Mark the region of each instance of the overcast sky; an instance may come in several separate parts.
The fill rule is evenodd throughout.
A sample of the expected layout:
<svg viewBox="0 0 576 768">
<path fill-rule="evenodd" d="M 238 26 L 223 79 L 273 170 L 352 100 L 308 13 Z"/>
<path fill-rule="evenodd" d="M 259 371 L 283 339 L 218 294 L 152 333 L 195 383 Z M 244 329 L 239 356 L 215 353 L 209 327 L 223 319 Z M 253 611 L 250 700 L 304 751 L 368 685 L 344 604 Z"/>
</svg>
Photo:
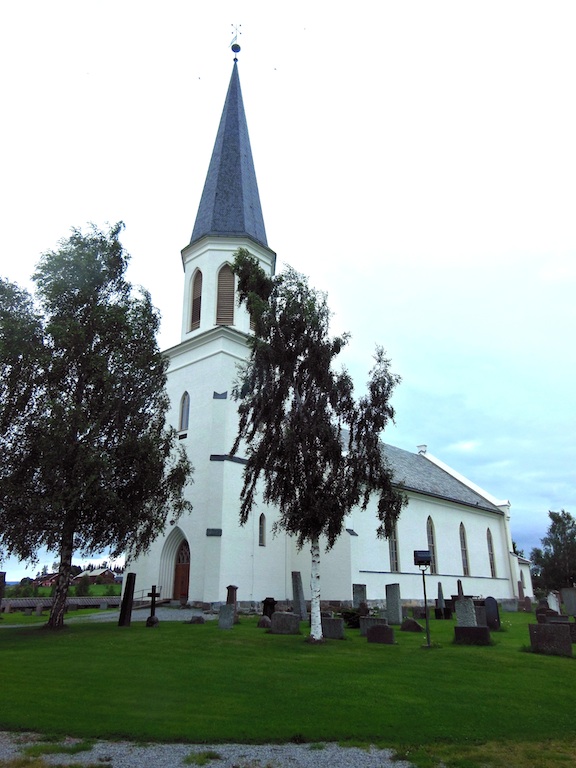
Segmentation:
<svg viewBox="0 0 576 768">
<path fill-rule="evenodd" d="M 124 243 L 132 255 L 130 278 L 149 289 L 163 316 L 161 347 L 179 342 L 183 281 L 180 251 L 189 241 L 230 76 L 232 25 L 241 25 L 239 68 L 268 241 L 280 261 L 310 276 L 313 285 L 328 292 L 336 332 L 350 330 L 353 338 L 343 358 L 361 389 L 366 379 L 375 343 L 384 345 L 403 380 L 395 395 L 396 425 L 383 438 L 410 451 L 421 445 L 497 497 L 512 501 L 512 536 L 528 554 L 546 532 L 549 509 L 576 512 L 576 346 L 573 341 L 576 309 L 576 104 L 576 5 L 573 0 L 552 2 L 363 2 L 348 4 L 247 0 L 136 2 L 131 0 L 1 1 L 0 37 L 2 276 L 26 285 L 41 252 L 53 248 L 72 226 L 125 221 Z M 10 581 L 21 577 L 24 570 L 10 561 L 3 566 Z"/>
</svg>

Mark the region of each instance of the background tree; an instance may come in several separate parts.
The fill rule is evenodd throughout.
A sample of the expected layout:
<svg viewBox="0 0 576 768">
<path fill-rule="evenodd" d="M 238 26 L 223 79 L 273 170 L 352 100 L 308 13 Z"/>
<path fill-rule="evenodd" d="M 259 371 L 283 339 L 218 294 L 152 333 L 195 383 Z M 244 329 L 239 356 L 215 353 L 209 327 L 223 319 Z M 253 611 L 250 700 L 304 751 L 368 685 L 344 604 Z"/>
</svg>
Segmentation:
<svg viewBox="0 0 576 768">
<path fill-rule="evenodd" d="M 246 452 L 240 519 L 245 524 L 255 503 L 261 477 L 264 502 L 277 505 L 279 515 L 275 527 L 295 536 L 299 547 L 309 544 L 312 558 L 311 640 L 322 640 L 320 609 L 320 538 L 325 537 L 327 549 L 331 548 L 342 531 L 345 516 L 358 504 L 365 509 L 372 494 L 378 495 L 378 536 L 389 536 L 404 503 L 404 497 L 392 484 L 392 477 L 381 452 L 380 435 L 393 414 L 389 397 L 400 378 L 390 372 L 389 363 L 382 349 L 377 349 L 366 395 L 356 402 L 352 380 L 346 370 L 336 372 L 333 367 L 335 359 L 348 340 L 348 335 L 331 338 L 329 334 L 330 313 L 325 296 L 310 287 L 305 277 L 290 269 L 274 278 L 268 278 L 256 260 L 243 248 L 236 253 L 234 270 L 238 277 L 240 303 L 245 303 L 251 315 L 255 332 L 250 339 L 251 356 L 233 393 L 239 401 L 239 431 L 231 453 L 237 452 L 242 442 Z"/>
<path fill-rule="evenodd" d="M 552 589 L 557 590 L 563 587 L 572 587 L 576 581 L 576 519 L 568 512 L 561 509 L 561 513 L 549 511 L 550 524 L 546 535 L 541 541 L 542 547 L 532 549 L 530 557 L 532 564 L 532 574 L 535 588 L 546 593 Z"/>
<path fill-rule="evenodd" d="M 74 551 L 83 557 L 108 549 L 113 559 L 128 549 L 134 556 L 144 551 L 164 527 L 169 514 L 177 517 L 191 505 L 181 495 L 192 469 L 172 430 L 164 424 L 169 401 L 165 390 L 167 364 L 156 344 L 159 316 L 145 290 L 136 295 L 124 277 L 129 258 L 118 239 L 123 226 L 120 222 L 104 233 L 93 227 L 87 235 L 77 230 L 56 250 L 43 254 L 33 278 L 37 287 L 38 309 L 26 292 L 6 281 L 0 281 L 0 447 L 3 459 L 0 469 L 0 544 L 6 552 L 35 563 L 41 546 L 59 553 L 59 575 L 48 626 L 61 628 Z"/>
</svg>

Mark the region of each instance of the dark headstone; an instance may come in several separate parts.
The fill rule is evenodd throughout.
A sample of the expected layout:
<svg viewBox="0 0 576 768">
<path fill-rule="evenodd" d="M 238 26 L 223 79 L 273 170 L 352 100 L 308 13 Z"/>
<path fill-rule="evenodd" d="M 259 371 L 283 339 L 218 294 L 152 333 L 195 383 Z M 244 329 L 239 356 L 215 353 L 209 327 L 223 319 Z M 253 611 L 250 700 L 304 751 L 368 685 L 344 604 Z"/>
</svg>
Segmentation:
<svg viewBox="0 0 576 768">
<path fill-rule="evenodd" d="M 189 621 L 184 622 L 185 624 L 196 625 L 201 625 L 206 623 L 204 616 L 192 616 Z"/>
<path fill-rule="evenodd" d="M 493 597 L 489 596 L 485 600 L 486 623 L 491 631 L 496 631 L 500 629 L 501 623 L 500 625 L 499 609 L 497 601 Z"/>
<path fill-rule="evenodd" d="M 566 614 L 570 616 L 576 616 L 576 588 L 565 588 L 561 589 L 561 595 L 562 601 L 564 605 Z"/>
<path fill-rule="evenodd" d="M 5 588 L 5 582 L 6 572 L 0 571 L 0 614 L 2 611 L 2 601 L 4 596 Z"/>
<path fill-rule="evenodd" d="M 302 577 L 300 571 L 292 571 L 293 602 L 294 612 L 296 614 L 304 621 L 308 620 L 308 614 L 303 590 Z"/>
<path fill-rule="evenodd" d="M 367 636 L 367 642 L 371 643 L 390 644 L 395 644 L 394 634 L 394 630 L 391 626 L 385 625 L 374 625 L 368 628 L 366 638 Z"/>
<path fill-rule="evenodd" d="M 131 622 L 131 614 L 133 602 L 136 577 L 135 573 L 131 572 L 126 575 L 124 590 L 124 593 L 122 599 L 118 624 L 119 627 L 129 627 Z"/>
<path fill-rule="evenodd" d="M 262 615 L 259 620 L 258 624 L 257 625 L 258 628 L 262 628 L 269 629 L 271 626 L 271 619 L 270 617 L 266 615 Z"/>
<path fill-rule="evenodd" d="M 445 606 L 445 599 L 444 601 L 442 582 L 438 581 L 438 589 L 436 607 L 442 611 L 444 610 Z"/>
<path fill-rule="evenodd" d="M 552 615 L 545 615 L 545 623 L 556 623 L 569 624 L 569 617 L 561 615 L 556 614 Z"/>
<path fill-rule="evenodd" d="M 300 617 L 293 613 L 276 611 L 271 618 L 271 634 L 300 634 Z"/>
<path fill-rule="evenodd" d="M 362 603 L 367 603 L 367 592 L 365 584 L 353 584 L 352 587 L 353 607 L 357 610 Z"/>
<path fill-rule="evenodd" d="M 399 630 L 406 632 L 423 632 L 424 628 L 419 622 L 412 618 L 406 618 L 402 623 Z"/>
<path fill-rule="evenodd" d="M 370 611 L 366 602 L 361 602 L 358 607 L 358 614 L 360 617 L 364 617 L 369 616 Z"/>
<path fill-rule="evenodd" d="M 386 618 L 378 617 L 362 616 L 359 621 L 360 631 L 360 636 L 367 637 L 367 632 L 370 626 L 385 625 L 388 623 Z"/>
<path fill-rule="evenodd" d="M 40 616 L 42 615 L 43 611 L 43 605 L 41 604 L 37 604 L 35 610 L 35 615 Z M 69 605 L 69 610 L 71 609 L 71 605 Z"/>
<path fill-rule="evenodd" d="M 518 590 L 519 602 L 523 601 L 525 596 L 523 583 L 520 579 L 518 582 Z"/>
<path fill-rule="evenodd" d="M 234 585 L 228 585 L 227 590 L 227 595 L 226 604 L 234 606 L 234 624 L 238 623 L 237 602 L 237 593 L 238 587 Z"/>
<path fill-rule="evenodd" d="M 567 624 L 558 623 L 556 624 L 528 624 L 532 651 L 536 653 L 564 656 L 572 656 L 572 642 L 570 628 Z"/>
<path fill-rule="evenodd" d="M 479 626 L 487 626 L 486 610 L 485 609 L 484 601 L 474 601 L 474 608 L 476 616 L 476 624 Z"/>
<path fill-rule="evenodd" d="M 572 644 L 576 643 L 576 622 L 570 622 L 568 626 L 570 631 L 571 639 Z"/>
<path fill-rule="evenodd" d="M 266 597 L 263 603 L 263 616 L 270 618 L 275 611 L 275 607 L 277 602 L 274 598 L 270 597 Z"/>
<path fill-rule="evenodd" d="M 32 616 L 33 612 L 33 608 L 31 607 L 25 607 L 23 610 L 24 615 L 27 616 Z"/>
<path fill-rule="evenodd" d="M 344 640 L 344 620 L 341 618 L 322 618 L 321 622 L 322 624 L 322 634 L 325 639 L 329 639 Z"/>
<path fill-rule="evenodd" d="M 490 636 L 490 631 L 488 626 L 454 626 L 455 638 L 455 643 L 466 645 L 490 645 L 491 641 Z"/>
<path fill-rule="evenodd" d="M 235 605 L 227 603 L 220 606 L 219 613 L 218 624 L 219 628 L 225 630 L 232 629 L 235 622 Z"/>
<path fill-rule="evenodd" d="M 458 579 L 457 582 L 457 599 L 463 598 L 464 597 L 464 593 L 462 583 L 460 579 Z"/>
<path fill-rule="evenodd" d="M 532 603 L 530 597 L 526 596 L 524 600 L 524 611 L 527 612 L 531 612 L 532 610 Z"/>
<path fill-rule="evenodd" d="M 146 627 L 158 628 L 159 624 L 159 620 L 157 616 L 155 615 L 151 615 L 147 618 L 146 623 Z"/>
</svg>

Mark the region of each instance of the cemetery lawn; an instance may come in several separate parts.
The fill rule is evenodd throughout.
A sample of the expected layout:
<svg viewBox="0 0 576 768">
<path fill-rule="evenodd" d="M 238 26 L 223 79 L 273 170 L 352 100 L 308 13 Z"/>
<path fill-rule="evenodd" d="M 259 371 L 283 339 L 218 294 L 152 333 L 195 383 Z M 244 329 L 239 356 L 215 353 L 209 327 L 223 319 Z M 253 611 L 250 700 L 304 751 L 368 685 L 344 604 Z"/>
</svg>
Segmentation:
<svg viewBox="0 0 576 768">
<path fill-rule="evenodd" d="M 163 621 L 157 629 L 145 628 L 143 620 L 133 621 L 130 628 L 118 628 L 115 623 L 74 623 L 61 632 L 48 632 L 37 626 L 0 628 L 0 658 L 2 662 L 2 706 L 0 710 L 0 730 L 28 730 L 94 739 L 118 739 L 204 743 L 233 742 L 267 743 L 288 741 L 362 743 L 391 747 L 422 768 L 438 766 L 440 758 L 447 768 L 528 765 L 574 765 L 576 692 L 576 659 L 537 655 L 522 650 L 529 645 L 527 625 L 535 616 L 502 613 L 505 631 L 492 634 L 496 644 L 485 648 L 453 645 L 453 622 L 431 621 L 431 640 L 440 647 L 422 648 L 426 636 L 396 631 L 396 646 L 368 644 L 357 630 L 346 629 L 346 640 L 316 645 L 305 643 L 306 625 L 301 636 L 276 636 L 256 628 L 257 618 L 244 618 L 230 631 L 219 630 L 216 620 L 199 625 Z"/>
</svg>

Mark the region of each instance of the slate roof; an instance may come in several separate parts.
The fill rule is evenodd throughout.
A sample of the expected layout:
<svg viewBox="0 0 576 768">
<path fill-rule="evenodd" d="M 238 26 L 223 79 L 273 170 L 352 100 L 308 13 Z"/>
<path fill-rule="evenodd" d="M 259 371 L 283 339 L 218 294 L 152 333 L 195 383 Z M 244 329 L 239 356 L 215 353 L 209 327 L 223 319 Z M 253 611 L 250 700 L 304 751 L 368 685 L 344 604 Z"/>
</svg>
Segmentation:
<svg viewBox="0 0 576 768">
<path fill-rule="evenodd" d="M 216 139 L 191 239 L 191 244 L 206 236 L 247 236 L 267 247 L 267 241 L 252 155 L 237 66 L 235 61 Z"/>
<path fill-rule="evenodd" d="M 503 514 L 501 510 L 481 495 L 420 454 L 416 454 L 384 443 L 383 452 L 393 473 L 394 483 L 403 484 L 405 491 L 412 491 L 500 514 Z"/>
</svg>

